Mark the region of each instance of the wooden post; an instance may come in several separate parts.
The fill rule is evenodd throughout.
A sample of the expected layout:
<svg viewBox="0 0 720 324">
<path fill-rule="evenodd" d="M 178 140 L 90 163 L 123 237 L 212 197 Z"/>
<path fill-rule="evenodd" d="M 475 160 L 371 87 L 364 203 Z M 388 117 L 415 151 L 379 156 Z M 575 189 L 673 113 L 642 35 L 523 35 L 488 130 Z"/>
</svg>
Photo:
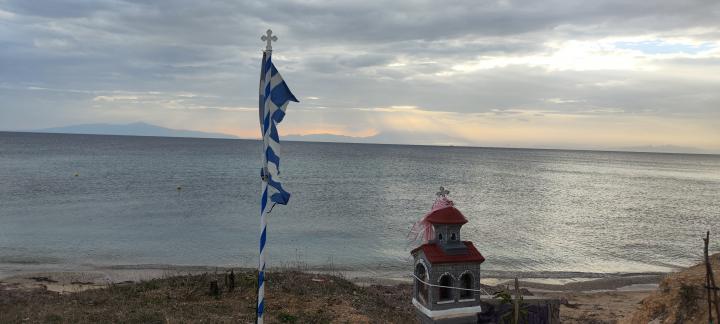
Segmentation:
<svg viewBox="0 0 720 324">
<path fill-rule="evenodd" d="M 231 268 L 231 271 L 229 275 L 229 283 L 228 288 L 230 292 L 234 291 L 235 287 L 235 277 L 234 272 Z"/>
<path fill-rule="evenodd" d="M 711 263 L 710 263 L 708 246 L 709 244 L 709 230 L 706 233 L 706 238 L 704 238 L 704 253 L 706 268 L 706 285 L 708 305 L 708 317 L 709 323 L 713 323 L 712 319 L 713 303 L 715 307 L 716 318 L 720 323 L 720 301 L 718 298 L 718 288 L 715 283 L 714 276 Z"/>
<path fill-rule="evenodd" d="M 716 318 L 720 324 L 720 300 L 718 296 L 718 291 L 720 288 L 718 288 L 715 282 L 713 273 L 712 272 L 712 268 L 710 274 L 711 278 L 711 282 L 713 289 L 714 299 L 716 314 Z"/>
<path fill-rule="evenodd" d="M 520 296 L 518 278 L 516 277 L 514 281 L 515 285 L 515 289 L 514 308 L 514 318 L 513 323 L 515 324 L 519 324 L 520 308 L 519 302 Z"/>
<path fill-rule="evenodd" d="M 215 279 L 214 279 L 210 281 L 210 285 L 209 292 L 210 295 L 215 297 L 215 298 L 219 299 L 220 295 L 220 289 L 219 291 L 218 281 Z"/>
</svg>

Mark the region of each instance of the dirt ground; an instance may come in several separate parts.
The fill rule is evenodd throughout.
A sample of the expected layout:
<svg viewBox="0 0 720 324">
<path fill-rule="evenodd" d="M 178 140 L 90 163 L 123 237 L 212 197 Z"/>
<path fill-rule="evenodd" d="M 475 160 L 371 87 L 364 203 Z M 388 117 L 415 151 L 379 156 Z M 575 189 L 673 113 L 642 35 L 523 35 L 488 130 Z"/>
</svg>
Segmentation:
<svg viewBox="0 0 720 324">
<path fill-rule="evenodd" d="M 183 275 L 137 282 L 124 282 L 111 284 L 95 282 L 87 274 L 71 273 L 44 273 L 7 278 L 0 281 L 0 323 L 62 323 L 121 322 L 132 323 L 163 322 L 253 322 L 255 307 L 255 274 L 251 271 L 242 271 L 236 274 L 237 289 L 230 293 L 225 285 L 225 273 Z M 373 283 L 361 280 L 352 281 L 336 276 L 285 270 L 268 273 L 267 321 L 273 323 L 416 323 L 414 310 L 410 302 L 412 290 L 411 284 L 392 282 Z M 525 283 L 532 295 L 563 300 L 561 319 L 563 323 L 615 323 L 628 317 L 652 291 L 611 290 L 626 284 L 648 283 L 660 278 L 617 279 L 564 285 L 548 285 Z M 222 293 L 219 298 L 208 295 L 210 280 L 218 280 Z M 587 291 L 598 288 L 611 289 L 604 291 Z M 492 291 L 499 287 L 485 287 Z"/>
</svg>

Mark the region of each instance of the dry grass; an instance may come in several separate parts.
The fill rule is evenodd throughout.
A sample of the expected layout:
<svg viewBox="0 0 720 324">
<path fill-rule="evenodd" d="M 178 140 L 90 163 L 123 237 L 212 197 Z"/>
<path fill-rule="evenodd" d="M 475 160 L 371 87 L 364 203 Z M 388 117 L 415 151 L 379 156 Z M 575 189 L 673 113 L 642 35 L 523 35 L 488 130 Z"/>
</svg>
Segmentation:
<svg viewBox="0 0 720 324">
<path fill-rule="evenodd" d="M 664 324 L 687 323 L 708 323 L 708 308 L 706 299 L 705 274 L 706 269 L 703 262 L 684 270 L 670 275 L 663 279 L 658 290 L 643 300 L 637 311 L 623 323 L 647 323 L 652 321 Z M 716 282 L 720 282 L 720 254 L 714 254 L 710 258 Z"/>
<path fill-rule="evenodd" d="M 179 276 L 133 283 L 113 284 L 105 288 L 73 293 L 60 294 L 42 289 L 29 290 L 0 288 L 0 323 L 250 323 L 254 322 L 256 278 L 254 272 L 247 271 L 236 273 L 236 291 L 230 292 L 224 287 L 224 275 L 207 274 Z M 415 317 L 410 301 L 410 285 L 359 287 L 339 276 L 315 275 L 297 271 L 286 270 L 267 273 L 266 321 L 272 323 L 415 323 Z M 208 295 L 210 280 L 218 280 L 222 293 L 219 298 Z"/>
</svg>

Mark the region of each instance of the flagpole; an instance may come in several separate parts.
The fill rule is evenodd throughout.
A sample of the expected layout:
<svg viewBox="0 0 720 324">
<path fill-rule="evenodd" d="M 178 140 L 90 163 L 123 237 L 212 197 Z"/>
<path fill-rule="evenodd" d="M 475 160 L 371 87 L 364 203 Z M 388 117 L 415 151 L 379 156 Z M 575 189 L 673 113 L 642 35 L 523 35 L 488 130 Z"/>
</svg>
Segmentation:
<svg viewBox="0 0 720 324">
<path fill-rule="evenodd" d="M 261 125 L 262 137 L 262 155 L 261 159 L 262 163 L 261 176 L 261 197 L 259 251 L 258 264 L 258 285 L 257 294 L 256 317 L 256 324 L 263 324 L 264 316 L 265 269 L 266 268 L 265 255 L 265 247 L 267 235 L 267 227 L 266 212 L 268 200 L 267 161 L 265 153 L 268 145 L 263 127 Z M 265 73 L 265 58 L 271 54 L 271 50 L 266 49 L 263 53 L 263 67 L 261 73 Z"/>
<path fill-rule="evenodd" d="M 265 298 L 265 288 L 266 284 L 265 275 L 266 266 L 265 247 L 267 240 L 267 216 L 276 204 L 286 205 L 290 198 L 290 193 L 284 190 L 279 180 L 280 170 L 280 142 L 276 126 L 283 120 L 288 102 L 298 102 L 272 63 L 271 57 L 272 51 L 271 41 L 277 41 L 277 37 L 273 35 L 271 30 L 267 30 L 266 35 L 261 37 L 261 40 L 266 41 L 266 48 L 263 54 L 259 93 L 260 97 L 259 108 L 262 139 L 262 165 L 261 174 L 262 186 L 261 211 L 258 269 L 258 281 L 256 319 L 256 323 L 262 324 L 264 319 Z"/>
<path fill-rule="evenodd" d="M 262 193 L 260 225 L 259 255 L 258 270 L 258 284 L 257 297 L 256 320 L 257 324 L 263 324 L 264 306 L 264 300 L 265 282 L 264 278 L 265 272 L 265 253 L 266 233 L 267 227 L 266 216 L 267 214 L 265 208 L 267 204 L 267 184 L 264 174 L 262 177 Z"/>
<path fill-rule="evenodd" d="M 262 324 L 264 319 L 265 293 L 265 271 L 266 267 L 265 256 L 265 248 L 267 236 L 267 222 L 266 217 L 273 206 L 267 206 L 270 201 L 268 194 L 268 181 L 269 177 L 267 155 L 267 150 L 269 145 L 266 132 L 268 131 L 263 125 L 264 115 L 267 114 L 267 99 L 265 96 L 265 83 L 267 76 L 268 67 L 266 65 L 272 53 L 271 41 L 277 41 L 277 37 L 272 35 L 272 31 L 268 29 L 265 35 L 261 36 L 261 40 L 266 42 L 266 47 L 263 53 L 263 59 L 261 71 L 261 83 L 260 91 L 263 96 L 263 100 L 260 104 L 264 106 L 259 108 L 262 114 L 260 117 L 262 141 L 262 156 L 261 183 L 262 181 L 261 194 L 260 229 L 258 266 L 258 283 L 256 313 L 256 324 Z"/>
</svg>

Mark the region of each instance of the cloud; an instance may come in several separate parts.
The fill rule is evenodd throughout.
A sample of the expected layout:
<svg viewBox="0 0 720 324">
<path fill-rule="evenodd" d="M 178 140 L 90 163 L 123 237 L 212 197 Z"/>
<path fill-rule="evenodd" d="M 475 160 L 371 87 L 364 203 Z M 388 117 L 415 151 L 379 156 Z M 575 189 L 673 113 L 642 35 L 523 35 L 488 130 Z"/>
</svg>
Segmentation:
<svg viewBox="0 0 720 324">
<path fill-rule="evenodd" d="M 119 95 L 115 95 L 113 96 L 97 96 L 92 99 L 94 101 L 105 101 L 112 102 L 122 100 L 130 100 L 135 101 L 139 99 L 139 97 L 135 96 Z"/>
<path fill-rule="evenodd" d="M 699 146 L 714 147 L 720 135 L 716 121 L 701 120 L 685 117 L 660 117 L 650 114 L 620 114 L 614 110 L 591 110 L 572 112 L 526 109 L 497 110 L 491 112 L 473 113 L 437 112 L 425 110 L 419 107 L 406 108 L 378 107 L 378 108 L 353 109 L 352 121 L 367 125 L 373 125 L 373 129 L 368 131 L 377 134 L 392 134 L 406 142 L 413 134 L 424 138 L 426 144 L 434 133 L 438 139 L 454 138 L 456 143 L 437 142 L 433 144 L 447 144 L 520 147 L 537 146 L 537 142 L 548 143 L 550 147 L 596 149 L 627 146 L 654 145 L 681 145 L 680 143 L 692 142 Z M 339 129 L 331 133 L 337 134 L 350 134 L 348 130 Z"/>
<path fill-rule="evenodd" d="M 257 136 L 255 114 L 260 50 L 264 47 L 258 37 L 270 26 L 279 37 L 274 54 L 275 62 L 295 94 L 307 100 L 290 108 L 287 128 L 300 135 L 319 130 L 348 135 L 396 134 L 422 128 L 438 133 L 458 128 L 453 138 L 485 143 L 476 139 L 499 136 L 530 145 L 549 145 L 562 142 L 563 137 L 613 142 L 615 138 L 586 134 L 585 129 L 614 129 L 638 145 L 681 145 L 720 149 L 720 138 L 711 126 L 720 128 L 720 28 L 717 24 L 718 1 L 678 1 L 632 2 L 613 0 L 584 3 L 562 0 L 537 2 L 519 1 L 364 1 L 360 2 L 187 0 L 135 1 L 113 0 L 86 1 L 72 0 L 35 1 L 1 0 L 0 13 L 0 129 L 30 129 L 89 122 L 131 122 L 141 120 L 169 127 L 228 132 L 242 136 Z"/>
</svg>

